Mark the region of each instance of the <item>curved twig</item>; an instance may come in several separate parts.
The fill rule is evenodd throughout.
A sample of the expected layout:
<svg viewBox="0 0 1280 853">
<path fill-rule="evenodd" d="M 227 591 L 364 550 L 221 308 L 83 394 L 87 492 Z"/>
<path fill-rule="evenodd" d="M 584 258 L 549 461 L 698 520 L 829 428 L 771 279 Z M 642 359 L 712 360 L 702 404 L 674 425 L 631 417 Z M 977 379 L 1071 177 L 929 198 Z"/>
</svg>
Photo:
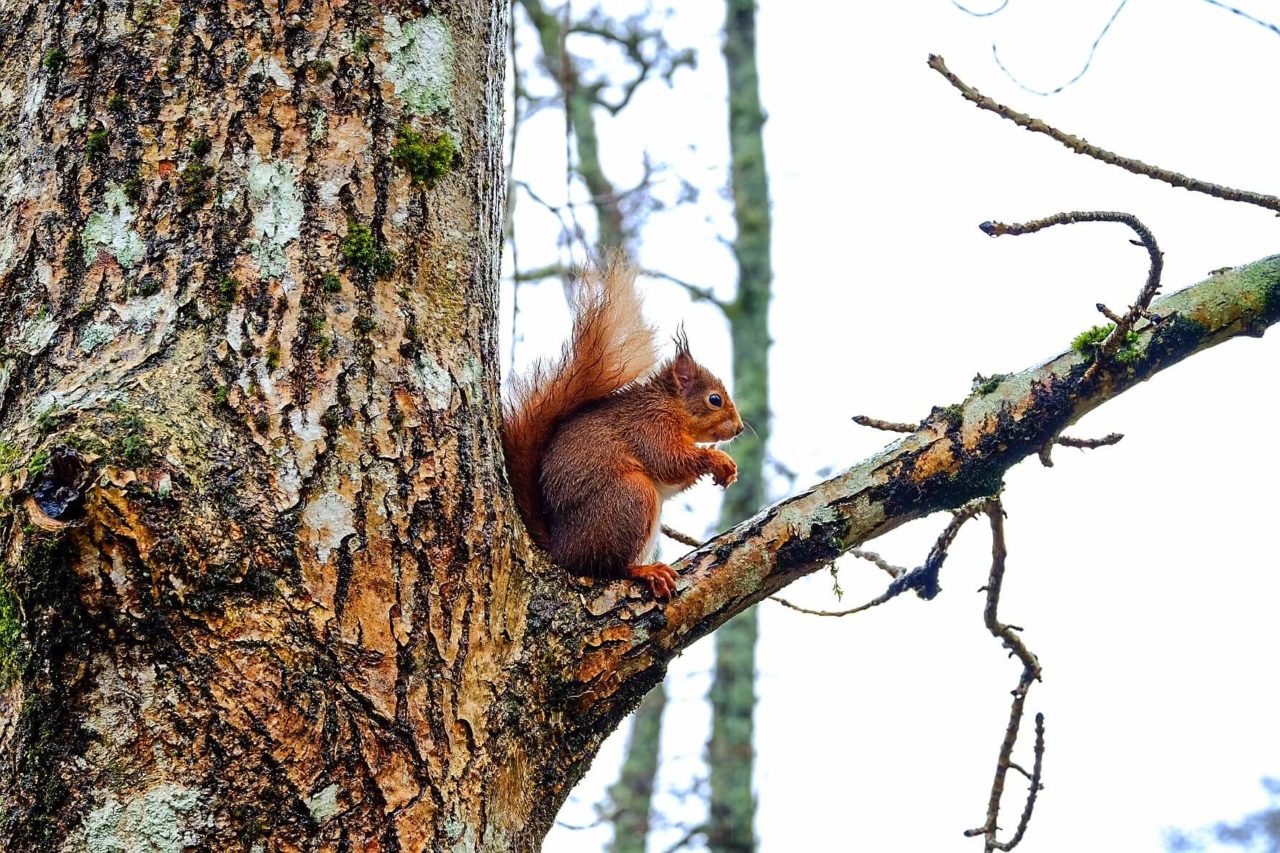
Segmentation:
<svg viewBox="0 0 1280 853">
<path fill-rule="evenodd" d="M 1049 96 L 1057 94 L 1082 79 L 1089 69 L 1100 44 L 1110 30 L 1119 14 L 1127 4 L 1128 0 L 1122 0 L 1116 8 L 1091 45 L 1085 63 L 1077 74 L 1064 83 L 1050 90 L 1037 90 L 1024 84 L 1001 62 L 996 45 L 992 43 L 992 50 L 993 60 L 1003 73 L 1017 86 L 1027 92 L 1040 96 Z"/>
</svg>

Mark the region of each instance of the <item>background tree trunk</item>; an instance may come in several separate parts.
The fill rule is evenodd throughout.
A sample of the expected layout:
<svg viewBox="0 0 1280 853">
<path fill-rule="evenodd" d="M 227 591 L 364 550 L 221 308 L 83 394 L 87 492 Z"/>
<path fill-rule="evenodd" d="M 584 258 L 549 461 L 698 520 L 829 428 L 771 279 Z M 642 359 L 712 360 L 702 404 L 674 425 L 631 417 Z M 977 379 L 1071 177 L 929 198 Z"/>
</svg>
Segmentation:
<svg viewBox="0 0 1280 853">
<path fill-rule="evenodd" d="M 609 847 L 610 853 L 645 853 L 651 822 L 650 817 L 655 781 L 658 773 L 661 741 L 661 722 L 666 703 L 665 685 L 661 681 L 644 698 L 634 713 L 623 762 L 618 779 L 607 791 L 611 806 L 614 835 Z"/>
<path fill-rule="evenodd" d="M 598 100 L 584 85 L 578 70 L 576 58 L 569 52 L 566 42 L 565 22 L 546 9 L 540 0 L 518 0 L 533 24 L 537 33 L 544 67 L 556 82 L 562 96 L 566 119 L 572 134 L 576 159 L 573 168 L 586 184 L 597 219 L 597 252 L 630 248 L 634 238 L 634 222 L 628 222 L 613 184 L 604 171 L 594 113 Z"/>
<path fill-rule="evenodd" d="M 719 528 L 725 531 L 757 512 L 766 502 L 765 455 L 770 432 L 768 351 L 770 344 L 768 318 L 772 272 L 770 244 L 771 222 L 763 139 L 764 114 L 760 102 L 756 57 L 755 0 L 726 0 L 724 55 L 727 68 L 732 191 L 737 232 L 733 246 L 738 272 L 737 294 L 726 310 L 733 346 L 734 400 L 743 419 L 753 427 L 733 443 L 733 454 L 739 469 L 739 481 L 725 493 Z M 758 614 L 752 607 L 728 622 L 715 636 L 716 661 L 711 690 L 712 731 L 708 749 L 710 796 L 707 844 L 715 853 L 738 853 L 755 849 L 755 799 L 753 795 L 755 683 Z"/>
</svg>

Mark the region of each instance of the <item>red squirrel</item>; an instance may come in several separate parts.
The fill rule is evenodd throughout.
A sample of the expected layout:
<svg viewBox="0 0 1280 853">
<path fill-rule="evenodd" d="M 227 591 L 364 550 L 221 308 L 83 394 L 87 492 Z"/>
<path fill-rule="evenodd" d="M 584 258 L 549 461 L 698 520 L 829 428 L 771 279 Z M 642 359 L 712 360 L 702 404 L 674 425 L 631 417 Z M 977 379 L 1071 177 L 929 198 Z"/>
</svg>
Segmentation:
<svg viewBox="0 0 1280 853">
<path fill-rule="evenodd" d="M 536 364 L 527 375 L 515 381 L 504 407 L 503 436 L 506 464 L 520 514 L 532 538 L 562 567 L 575 574 L 607 578 L 626 578 L 644 582 L 654 596 L 669 599 L 676 591 L 676 573 L 665 563 L 655 562 L 661 502 L 689 487 L 709 472 L 717 485 L 727 488 L 736 478 L 737 468 L 729 454 L 703 444 L 727 441 L 743 431 L 742 421 L 722 382 L 693 359 L 683 332 L 676 337 L 676 355 L 659 365 L 654 329 L 642 319 L 633 266 L 617 257 L 603 269 L 589 270 L 581 276 L 575 291 L 572 333 L 557 361 Z"/>
</svg>

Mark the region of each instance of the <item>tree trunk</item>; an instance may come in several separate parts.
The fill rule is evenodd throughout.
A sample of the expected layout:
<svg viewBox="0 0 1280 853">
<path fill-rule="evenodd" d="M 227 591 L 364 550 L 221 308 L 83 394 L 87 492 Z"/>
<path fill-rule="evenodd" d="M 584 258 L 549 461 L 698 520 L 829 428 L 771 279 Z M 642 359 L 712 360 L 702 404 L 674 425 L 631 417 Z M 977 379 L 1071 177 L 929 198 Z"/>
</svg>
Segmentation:
<svg viewBox="0 0 1280 853">
<path fill-rule="evenodd" d="M 0 731 L 4 849 L 154 849 L 513 849 L 534 847 L 551 819 L 565 773 L 534 757 L 512 723 L 533 716 L 527 666 L 531 583 L 514 564 L 525 560 L 497 449 L 496 284 L 502 192 L 499 153 L 505 20 L 502 4 L 471 0 L 437 12 L 377 12 L 371 4 L 251 6 L 168 2 L 8 4 L 0 19 L 3 224 L 4 452 L 13 499 L 4 519 L 6 621 L 6 681 Z"/>
</svg>

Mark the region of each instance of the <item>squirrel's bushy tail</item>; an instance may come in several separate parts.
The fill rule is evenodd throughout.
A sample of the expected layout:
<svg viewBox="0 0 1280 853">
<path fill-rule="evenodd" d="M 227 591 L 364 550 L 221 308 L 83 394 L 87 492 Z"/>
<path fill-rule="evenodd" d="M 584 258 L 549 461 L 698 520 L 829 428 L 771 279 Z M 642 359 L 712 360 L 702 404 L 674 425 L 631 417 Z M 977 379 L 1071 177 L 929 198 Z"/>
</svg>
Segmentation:
<svg viewBox="0 0 1280 853">
<path fill-rule="evenodd" d="M 579 276 L 574 296 L 572 333 L 557 361 L 536 363 L 525 376 L 514 378 L 503 411 L 503 440 L 507 468 L 519 511 L 536 543 L 546 546 L 547 530 L 539 482 L 542 459 L 557 425 L 569 414 L 643 377 L 654 368 L 658 357 L 654 330 L 643 318 L 635 285 L 636 269 L 621 255 L 612 257 L 605 268 L 591 267 Z"/>
</svg>

